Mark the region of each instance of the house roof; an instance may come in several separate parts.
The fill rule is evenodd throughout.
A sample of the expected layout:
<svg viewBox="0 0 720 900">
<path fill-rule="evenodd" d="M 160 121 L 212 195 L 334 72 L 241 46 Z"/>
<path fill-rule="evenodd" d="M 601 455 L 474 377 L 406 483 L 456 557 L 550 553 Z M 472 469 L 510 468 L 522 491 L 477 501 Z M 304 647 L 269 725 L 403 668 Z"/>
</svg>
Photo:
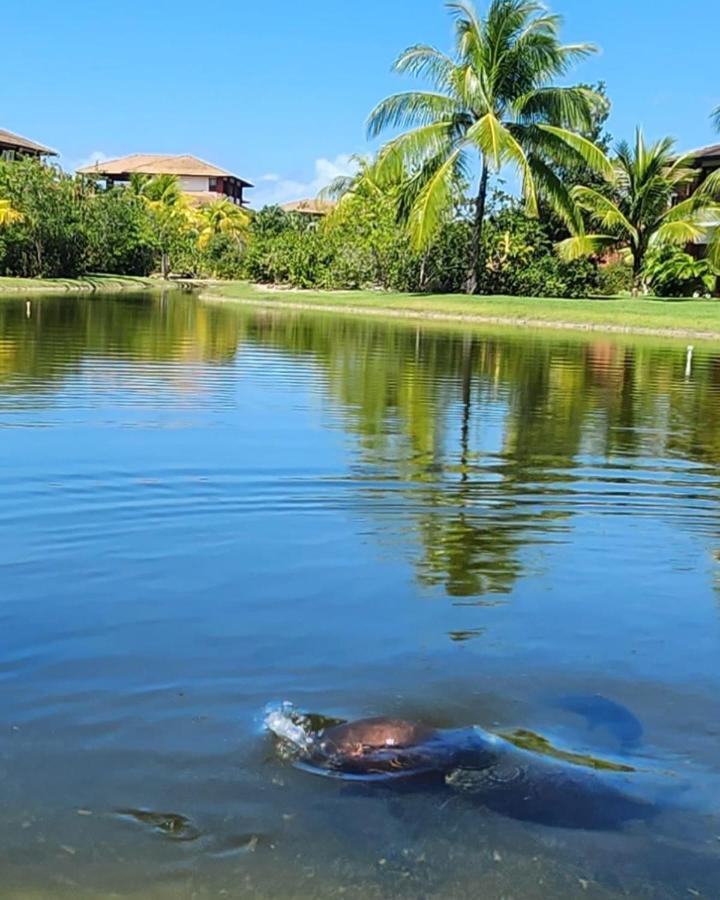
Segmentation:
<svg viewBox="0 0 720 900">
<path fill-rule="evenodd" d="M 310 215 L 315 215 L 324 216 L 332 212 L 337 204 L 333 201 L 308 198 L 282 204 L 281 208 L 288 213 L 292 212 Z"/>
<path fill-rule="evenodd" d="M 233 178 L 250 187 L 251 183 L 227 171 L 191 155 L 133 154 L 116 159 L 106 160 L 78 169 L 79 173 L 117 176 L 137 173 L 153 175 L 204 176 Z"/>
<path fill-rule="evenodd" d="M 34 153 L 42 155 L 55 156 L 57 152 L 36 142 L 4 129 L 0 129 L 0 144 L 4 144 Z"/>
<path fill-rule="evenodd" d="M 688 155 L 692 157 L 694 161 L 701 161 L 707 159 L 713 159 L 720 158 L 720 144 L 714 144 L 716 145 L 711 145 L 691 151 Z"/>
</svg>

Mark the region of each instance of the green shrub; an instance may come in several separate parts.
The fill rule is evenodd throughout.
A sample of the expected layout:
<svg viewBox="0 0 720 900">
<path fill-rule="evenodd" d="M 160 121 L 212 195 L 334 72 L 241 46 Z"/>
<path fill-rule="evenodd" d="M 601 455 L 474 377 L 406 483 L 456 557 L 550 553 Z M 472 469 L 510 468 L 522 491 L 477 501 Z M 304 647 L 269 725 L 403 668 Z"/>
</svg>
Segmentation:
<svg viewBox="0 0 720 900">
<path fill-rule="evenodd" d="M 85 269 L 89 271 L 125 275 L 149 275 L 156 265 L 157 251 L 152 225 L 146 206 L 136 194 L 121 188 L 117 188 L 107 191 L 99 191 L 87 198 L 84 220 L 87 244 L 86 250 Z"/>
<path fill-rule="evenodd" d="M 627 262 L 618 261 L 598 266 L 597 277 L 597 284 L 595 292 L 598 296 L 606 296 L 610 297 L 632 292 L 633 281 L 632 268 Z"/>
<path fill-rule="evenodd" d="M 0 197 L 9 201 L 12 207 L 22 214 L 22 219 L 3 228 L 3 252 L 0 269 L 4 274 L 25 277 L 73 277 L 85 271 L 87 244 L 87 235 L 84 220 L 85 193 L 82 183 L 65 175 L 58 169 L 28 159 L 26 160 L 0 163 Z"/>
<path fill-rule="evenodd" d="M 697 260 L 679 248 L 667 247 L 649 254 L 643 274 L 647 284 L 657 296 L 674 297 L 709 296 L 715 292 L 717 284 L 717 277 L 710 264 L 706 259 Z"/>
<path fill-rule="evenodd" d="M 244 248 L 238 241 L 227 235 L 220 234 L 212 237 L 198 258 L 199 274 L 215 278 L 226 279 L 236 279 L 241 278 L 245 275 L 244 254 Z"/>
<path fill-rule="evenodd" d="M 539 219 L 527 217 L 518 201 L 502 196 L 500 204 L 487 220 L 483 243 L 485 266 L 483 293 L 504 295 L 566 297 L 571 298 L 587 296 L 597 287 L 597 266 L 589 260 L 566 262 L 558 257 L 545 225 Z"/>
</svg>

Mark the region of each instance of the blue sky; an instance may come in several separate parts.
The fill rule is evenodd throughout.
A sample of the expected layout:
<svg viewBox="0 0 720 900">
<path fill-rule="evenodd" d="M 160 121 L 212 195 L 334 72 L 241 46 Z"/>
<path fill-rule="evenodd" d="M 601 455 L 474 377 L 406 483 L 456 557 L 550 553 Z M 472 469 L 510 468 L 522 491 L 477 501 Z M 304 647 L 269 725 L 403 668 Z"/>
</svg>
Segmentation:
<svg viewBox="0 0 720 900">
<path fill-rule="evenodd" d="M 24 3 L 7 3 L 3 11 L 3 78 L 0 82 L 0 125 L 59 149 L 64 164 L 72 169 L 96 154 L 115 156 L 133 152 L 189 152 L 221 165 L 258 185 L 250 194 L 252 205 L 311 194 L 348 165 L 348 155 L 368 150 L 364 132 L 366 114 L 380 98 L 409 84 L 389 71 L 394 57 L 408 44 L 425 42 L 449 49 L 452 23 L 439 0 L 365 0 L 349 4 L 334 0 L 276 0 L 272 3 L 212 0 L 200 4 L 183 0 L 127 0 L 109 13 L 104 5 L 84 0 L 33 0 L 31 19 Z M 674 0 L 557 0 L 551 8 L 565 16 L 564 39 L 593 41 L 602 48 L 598 56 L 578 67 L 572 80 L 606 80 L 614 106 L 610 127 L 615 136 L 629 136 L 638 122 L 653 136 L 673 134 L 684 149 L 715 141 L 708 114 L 720 101 L 717 31 L 717 0 L 681 4 Z"/>
</svg>

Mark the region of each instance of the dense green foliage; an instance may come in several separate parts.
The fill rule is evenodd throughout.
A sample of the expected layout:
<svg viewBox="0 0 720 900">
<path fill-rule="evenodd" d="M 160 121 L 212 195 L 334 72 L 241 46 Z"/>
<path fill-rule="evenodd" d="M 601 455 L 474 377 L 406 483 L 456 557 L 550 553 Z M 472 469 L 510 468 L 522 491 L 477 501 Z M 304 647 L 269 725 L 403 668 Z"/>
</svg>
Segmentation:
<svg viewBox="0 0 720 900">
<path fill-rule="evenodd" d="M 644 272 L 645 278 L 654 295 L 665 297 L 683 297 L 712 295 L 716 289 L 717 277 L 710 262 L 706 259 L 695 259 L 691 255 L 676 247 L 664 247 L 649 255 Z"/>
<path fill-rule="evenodd" d="M 27 277 L 40 276 L 75 276 L 86 271 L 87 237 L 85 223 L 85 206 L 82 185 L 51 168 L 27 160 L 22 162 L 0 163 L 0 195 L 15 212 L 14 216 L 0 231 L 0 273 Z"/>
<path fill-rule="evenodd" d="M 611 260 L 604 264 L 599 266 L 597 270 L 597 296 L 611 297 L 631 293 L 633 285 L 632 266 L 621 258 L 616 260 Z"/>
<path fill-rule="evenodd" d="M 320 221 L 300 214 L 287 214 L 276 208 L 264 209 L 253 218 L 245 260 L 246 274 L 251 280 L 307 288 L 346 289 L 363 288 L 450 293 L 463 291 L 467 274 L 467 257 L 472 238 L 472 223 L 460 217 L 445 224 L 428 247 L 421 250 L 412 247 L 403 227 L 395 220 L 392 201 L 354 194 L 346 197 L 334 213 Z M 483 264 L 481 288 L 486 293 L 579 297 L 595 291 L 597 285 L 597 268 L 591 261 L 564 262 L 558 258 L 545 225 L 537 219 L 526 216 L 520 202 L 500 194 L 493 200 L 482 238 Z"/>
<path fill-rule="evenodd" d="M 85 271 L 113 274 L 148 275 L 153 271 L 156 259 L 156 245 L 151 222 L 144 206 L 135 195 L 119 187 L 106 192 L 93 193 L 88 196 L 84 216 L 84 230 L 87 244 L 84 265 Z"/>
<path fill-rule="evenodd" d="M 13 218 L 0 228 L 0 274 L 24 277 L 73 277 L 93 271 L 113 274 L 148 275 L 154 267 L 157 245 L 150 213 L 140 198 L 131 192 L 120 189 L 100 191 L 91 183 L 67 176 L 58 169 L 43 165 L 33 160 L 0 163 L 0 195 L 14 212 Z"/>
<path fill-rule="evenodd" d="M 92 180 L 67 175 L 58 169 L 27 158 L 21 161 L 0 162 L 0 275 L 27 277 L 75 277 L 92 272 L 144 276 L 162 268 L 185 273 L 237 277 L 242 271 L 240 260 L 249 214 L 222 200 L 198 210 L 191 208 L 173 176 L 134 179 L 128 188 L 118 187 L 107 190 Z"/>
</svg>

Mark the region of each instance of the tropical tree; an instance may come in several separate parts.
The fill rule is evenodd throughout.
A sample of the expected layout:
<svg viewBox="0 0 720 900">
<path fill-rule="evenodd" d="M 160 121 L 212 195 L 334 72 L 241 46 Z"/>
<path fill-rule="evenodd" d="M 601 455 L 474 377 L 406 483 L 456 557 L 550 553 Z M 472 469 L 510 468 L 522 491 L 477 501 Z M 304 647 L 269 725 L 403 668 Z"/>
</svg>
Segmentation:
<svg viewBox="0 0 720 900">
<path fill-rule="evenodd" d="M 11 201 L 6 199 L 0 199 L 0 227 L 6 226 L 22 220 L 22 213 L 21 213 L 13 207 Z"/>
<path fill-rule="evenodd" d="M 0 196 L 10 204 L 4 215 L 8 232 L 4 234 L 2 266 L 5 272 L 26 277 L 74 277 L 85 271 L 87 238 L 84 219 L 88 196 L 82 184 L 77 180 L 64 174 L 57 168 L 43 165 L 33 158 L 0 163 Z M 16 210 L 22 217 L 16 218 L 8 209 Z"/>
<path fill-rule="evenodd" d="M 712 112 L 712 118 L 714 123 L 717 130 L 720 131 L 720 105 Z"/>
<path fill-rule="evenodd" d="M 195 212 L 192 208 L 186 195 L 182 192 L 177 175 L 159 175 L 155 176 L 132 175 L 130 189 L 140 196 L 146 204 L 152 215 L 156 228 L 156 235 L 161 255 L 161 270 L 163 278 L 167 278 L 170 270 L 170 248 L 177 237 L 194 227 L 196 223 Z"/>
<path fill-rule="evenodd" d="M 88 195 L 83 211 L 83 222 L 87 240 L 85 264 L 88 271 L 129 275 L 148 275 L 155 269 L 157 253 L 156 228 L 155 219 L 147 204 L 134 192 L 119 186 L 108 189 L 97 189 Z"/>
<path fill-rule="evenodd" d="M 674 153 L 674 140 L 666 138 L 650 145 L 646 143 L 642 130 L 637 129 L 634 146 L 624 141 L 618 146 L 615 160 L 608 170 L 607 190 L 603 191 L 587 186 L 576 186 L 570 191 L 574 200 L 603 231 L 588 234 L 581 231 L 557 246 L 564 259 L 574 259 L 618 249 L 628 249 L 633 265 L 633 289 L 636 294 L 643 288 L 644 267 L 649 249 L 667 246 L 684 246 L 691 242 L 704 239 L 709 241 L 708 257 L 712 265 L 720 265 L 720 236 L 710 223 L 720 211 L 720 206 L 714 198 L 715 188 L 710 179 L 692 193 L 692 186 L 698 171 L 692 168 L 692 155 L 678 156 Z M 678 197 L 686 198 L 675 203 Z"/>
<path fill-rule="evenodd" d="M 239 207 L 226 198 L 222 198 L 200 207 L 197 211 L 196 218 L 199 231 L 198 244 L 201 250 L 206 249 L 211 240 L 215 237 L 223 235 L 233 240 L 240 246 L 247 239 L 250 222 L 250 215 L 246 210 Z"/>
<path fill-rule="evenodd" d="M 333 203 L 338 203 L 358 195 L 365 197 L 378 197 L 386 196 L 389 192 L 387 182 L 381 183 L 375 176 L 375 165 L 372 157 L 358 154 L 351 155 L 351 161 L 355 170 L 352 174 L 340 175 L 335 178 L 319 192 L 317 199 L 322 202 Z"/>
<path fill-rule="evenodd" d="M 470 180 L 475 171 L 478 185 L 474 208 L 474 224 L 466 289 L 476 293 L 480 284 L 481 243 L 489 178 L 507 164 L 520 173 L 527 213 L 537 215 L 539 193 L 577 230 L 582 225 L 568 192 L 550 164 L 582 162 L 600 169 L 607 163 L 603 153 L 578 132 L 591 129 L 596 111 L 607 103 L 596 91 L 586 87 L 556 87 L 553 82 L 596 49 L 590 44 L 561 44 L 559 37 L 561 17 L 549 13 L 536 0 L 492 0 L 485 18 L 481 18 L 468 0 L 448 3 L 456 22 L 456 41 L 452 57 L 428 45 L 411 46 L 395 61 L 395 71 L 431 80 L 435 90 L 408 91 L 388 97 L 375 108 L 369 117 L 368 132 L 373 138 L 389 128 L 409 129 L 382 148 L 375 167 L 375 177 L 397 182 L 401 173 L 411 173 L 403 188 L 402 210 L 416 248 L 429 244 L 451 206 L 457 182 Z"/>
</svg>

